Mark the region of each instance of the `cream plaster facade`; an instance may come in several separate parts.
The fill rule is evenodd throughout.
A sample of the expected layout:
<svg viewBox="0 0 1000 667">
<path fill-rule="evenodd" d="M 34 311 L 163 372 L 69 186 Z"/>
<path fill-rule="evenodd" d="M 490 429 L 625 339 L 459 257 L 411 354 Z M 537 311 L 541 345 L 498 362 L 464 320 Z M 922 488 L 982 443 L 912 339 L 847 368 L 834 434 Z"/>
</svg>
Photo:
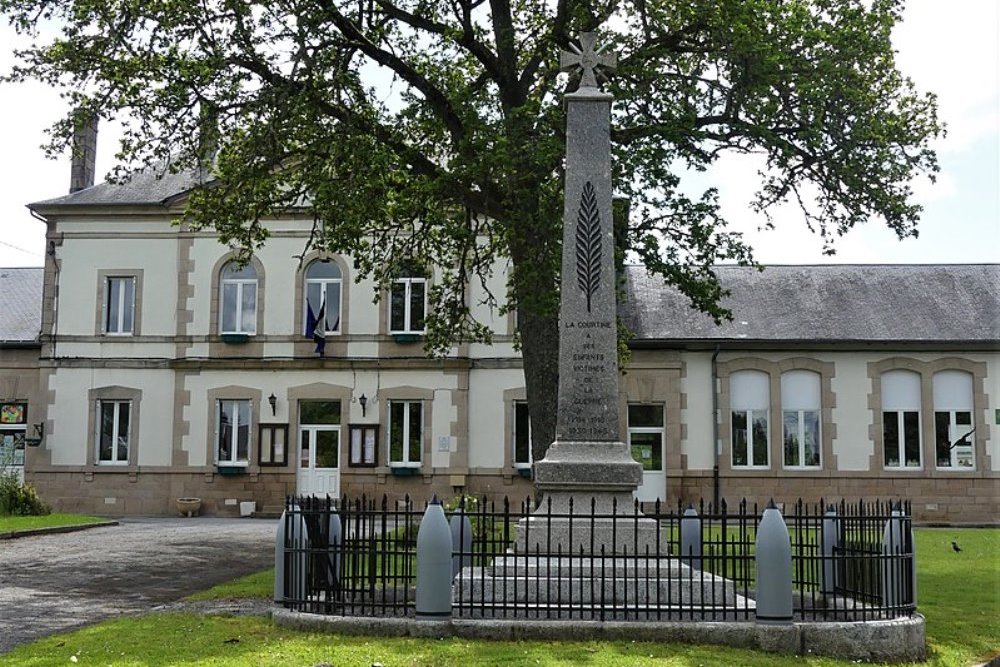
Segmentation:
<svg viewBox="0 0 1000 667">
<path fill-rule="evenodd" d="M 326 357 L 313 355 L 313 342 L 305 336 L 302 255 L 311 222 L 291 217 L 267 223 L 272 236 L 252 259 L 257 278 L 255 331 L 242 341 L 219 336 L 220 270 L 234 255 L 211 234 L 170 225 L 178 210 L 153 205 L 141 207 L 41 207 L 55 252 L 46 259 L 41 360 L 34 378 L 35 414 L 47 424 L 42 445 L 28 452 L 27 477 L 56 508 L 101 513 L 169 513 L 176 496 L 202 496 L 208 513 L 237 513 L 237 501 L 256 500 L 259 509 L 277 510 L 286 495 L 299 491 L 300 403 L 312 400 L 339 401 L 338 489 L 351 495 L 447 497 L 460 492 L 524 498 L 533 488 L 513 462 L 514 401 L 525 398 L 521 360 L 513 347 L 513 317 L 487 305 L 481 285 L 470 285 L 470 303 L 494 333 L 494 345 L 464 344 L 443 359 L 426 359 L 419 343 L 394 338 L 387 330 L 389 299 L 374 303 L 375 284 L 356 278 L 349 257 L 330 257 L 342 270 L 340 330 L 327 336 Z M 667 503 L 710 500 L 716 491 L 732 501 L 744 496 L 755 501 L 877 496 L 910 496 L 920 521 L 997 523 L 1000 470 L 1000 427 L 995 416 L 1000 394 L 1000 357 L 996 349 L 932 348 L 798 343 L 790 350 L 780 342 L 747 345 L 738 340 L 722 340 L 713 365 L 714 341 L 640 346 L 621 380 L 622 439 L 626 439 L 630 404 L 657 404 L 664 408 L 662 461 Z M 952 368 L 972 372 L 975 382 L 975 469 L 952 472 L 926 465 L 915 471 L 884 470 L 881 465 L 881 415 L 876 397 L 882 368 L 915 368 L 927 382 L 936 370 Z M 780 378 L 788 370 L 809 370 L 821 377 L 822 465 L 817 469 L 785 469 L 781 463 Z M 730 375 L 750 368 L 770 376 L 769 466 L 750 470 L 731 465 Z M 250 401 L 251 426 L 249 459 L 235 472 L 217 461 L 217 414 L 220 400 Z M 420 467 L 404 471 L 388 464 L 389 401 L 421 402 Z M 128 460 L 113 465 L 96 462 L 97 402 L 130 401 L 132 418 Z M 133 335 L 108 335 L 103 329 L 107 277 L 137 276 Z M 371 466 L 350 465 L 351 427 L 371 426 L 377 434 L 377 457 Z M 285 462 L 264 466 L 259 449 L 262 426 L 287 432 Z M 503 265 L 487 281 L 497 299 L 505 295 Z M 928 433 L 933 404 L 923 405 L 925 439 Z"/>
</svg>

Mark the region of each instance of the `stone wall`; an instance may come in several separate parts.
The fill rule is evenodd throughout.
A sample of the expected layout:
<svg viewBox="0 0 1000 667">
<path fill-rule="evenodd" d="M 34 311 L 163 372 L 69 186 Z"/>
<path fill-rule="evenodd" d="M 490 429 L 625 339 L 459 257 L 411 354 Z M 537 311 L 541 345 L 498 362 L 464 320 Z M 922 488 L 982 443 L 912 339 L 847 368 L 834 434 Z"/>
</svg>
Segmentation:
<svg viewBox="0 0 1000 667">
<path fill-rule="evenodd" d="M 26 481 L 33 485 L 44 500 L 53 506 L 54 511 L 75 512 L 102 515 L 170 515 L 176 513 L 175 500 L 182 497 L 197 497 L 202 499 L 202 515 L 238 516 L 240 501 L 256 501 L 258 510 L 281 507 L 287 494 L 295 493 L 295 475 L 287 473 L 266 473 L 226 476 L 215 474 L 171 472 L 140 472 L 134 475 L 123 473 L 43 472 L 28 473 Z"/>
<path fill-rule="evenodd" d="M 818 478 L 785 478 L 741 476 L 737 478 L 722 477 L 720 485 L 722 497 L 730 503 L 737 503 L 743 498 L 763 508 L 770 499 L 790 505 L 800 498 L 806 503 L 815 503 L 821 500 L 838 502 L 842 499 L 849 501 L 910 499 L 914 520 L 919 523 L 976 524 L 1000 525 L 1000 479 L 995 477 L 941 478 L 885 478 L 845 474 Z M 707 502 L 713 498 L 713 480 L 710 474 L 667 479 L 670 502 L 696 503 L 703 497 Z"/>
</svg>

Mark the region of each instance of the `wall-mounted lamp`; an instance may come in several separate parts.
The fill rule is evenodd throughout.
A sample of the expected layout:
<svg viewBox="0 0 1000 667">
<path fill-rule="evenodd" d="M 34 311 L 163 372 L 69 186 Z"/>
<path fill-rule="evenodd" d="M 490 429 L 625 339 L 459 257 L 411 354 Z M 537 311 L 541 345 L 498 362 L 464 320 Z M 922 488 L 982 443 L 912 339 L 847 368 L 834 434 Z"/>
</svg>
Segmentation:
<svg viewBox="0 0 1000 667">
<path fill-rule="evenodd" d="M 360 404 L 362 411 L 362 416 L 365 417 L 366 415 L 366 407 L 368 399 L 363 393 L 358 400 Z"/>
<path fill-rule="evenodd" d="M 276 416 L 276 408 L 277 398 L 272 392 L 267 399 L 272 411 L 272 416 Z"/>
<path fill-rule="evenodd" d="M 33 427 L 36 437 L 40 438 L 44 437 L 45 427 L 45 422 L 39 422 L 41 423 L 34 424 Z"/>
</svg>

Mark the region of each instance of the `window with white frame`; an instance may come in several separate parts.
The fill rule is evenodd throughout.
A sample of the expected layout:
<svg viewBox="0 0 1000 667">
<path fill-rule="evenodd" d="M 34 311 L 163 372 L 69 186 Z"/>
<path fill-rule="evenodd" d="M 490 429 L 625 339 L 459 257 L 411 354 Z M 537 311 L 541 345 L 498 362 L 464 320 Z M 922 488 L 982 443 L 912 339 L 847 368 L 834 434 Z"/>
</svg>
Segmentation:
<svg viewBox="0 0 1000 667">
<path fill-rule="evenodd" d="M 116 277 L 107 277 L 105 285 L 105 297 L 104 330 L 107 335 L 132 335 L 134 328 L 135 290 L 136 280 L 134 276 L 120 276 Z"/>
<path fill-rule="evenodd" d="M 513 450 L 513 460 L 515 468 L 530 468 L 532 464 L 531 441 L 531 429 L 528 405 L 527 401 L 514 401 L 513 406 L 512 442 Z"/>
<path fill-rule="evenodd" d="M 914 372 L 902 370 L 883 372 L 881 379 L 881 390 L 883 433 L 883 461 L 885 469 L 917 469 L 921 467 L 921 380 L 920 375 Z"/>
<path fill-rule="evenodd" d="M 783 465 L 787 468 L 821 468 L 820 414 L 821 404 L 820 375 L 815 372 L 804 370 L 785 371 L 781 376 L 781 396 L 783 439 Z"/>
<path fill-rule="evenodd" d="M 98 400 L 97 405 L 97 422 L 98 426 L 97 443 L 98 447 L 97 458 L 98 464 L 128 464 L 129 458 L 131 415 L 131 401 L 111 400 Z"/>
<path fill-rule="evenodd" d="M 967 372 L 954 370 L 936 372 L 933 377 L 933 396 L 935 424 L 935 448 L 936 466 L 943 469 L 966 470 L 973 470 L 975 466 L 974 454 L 973 393 L 973 375 Z"/>
<path fill-rule="evenodd" d="M 390 300 L 390 333 L 405 334 L 423 334 L 425 330 L 426 295 L 426 278 L 419 273 L 412 270 L 405 270 L 392 282 Z"/>
<path fill-rule="evenodd" d="M 217 401 L 216 416 L 216 460 L 219 465 L 248 465 L 249 458 L 251 429 L 251 401 L 244 399 L 222 399 Z"/>
<path fill-rule="evenodd" d="M 664 416 L 663 406 L 658 404 L 629 404 L 628 409 L 628 440 L 633 459 L 642 464 L 644 471 L 663 471 L 663 438 Z"/>
<path fill-rule="evenodd" d="M 312 337 L 311 324 L 317 329 L 322 327 L 326 334 L 340 333 L 342 282 L 343 278 L 341 269 L 335 262 L 328 260 L 316 260 L 308 265 L 305 274 L 305 334 Z"/>
<path fill-rule="evenodd" d="M 422 456 L 423 406 L 423 401 L 389 401 L 388 443 L 389 455 L 389 465 L 399 467 L 416 467 L 420 465 Z"/>
<path fill-rule="evenodd" d="M 769 412 L 770 380 L 768 374 L 760 371 L 738 371 L 730 375 L 731 403 L 731 423 L 732 467 L 750 467 L 765 468 L 769 466 Z"/>
<path fill-rule="evenodd" d="M 221 301 L 220 334 L 254 334 L 256 330 L 257 287 L 258 283 L 256 271 L 252 265 L 240 266 L 235 260 L 226 264 L 221 271 Z"/>
</svg>

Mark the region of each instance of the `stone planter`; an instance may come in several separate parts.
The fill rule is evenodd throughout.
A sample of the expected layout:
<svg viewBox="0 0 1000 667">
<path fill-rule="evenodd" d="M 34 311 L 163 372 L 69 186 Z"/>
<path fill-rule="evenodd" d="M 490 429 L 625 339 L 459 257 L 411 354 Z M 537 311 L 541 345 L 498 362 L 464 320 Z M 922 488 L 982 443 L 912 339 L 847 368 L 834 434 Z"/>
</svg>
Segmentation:
<svg viewBox="0 0 1000 667">
<path fill-rule="evenodd" d="M 201 504 L 201 498 L 179 498 L 175 501 L 177 509 L 181 516 L 193 517 L 199 515 Z"/>
</svg>

